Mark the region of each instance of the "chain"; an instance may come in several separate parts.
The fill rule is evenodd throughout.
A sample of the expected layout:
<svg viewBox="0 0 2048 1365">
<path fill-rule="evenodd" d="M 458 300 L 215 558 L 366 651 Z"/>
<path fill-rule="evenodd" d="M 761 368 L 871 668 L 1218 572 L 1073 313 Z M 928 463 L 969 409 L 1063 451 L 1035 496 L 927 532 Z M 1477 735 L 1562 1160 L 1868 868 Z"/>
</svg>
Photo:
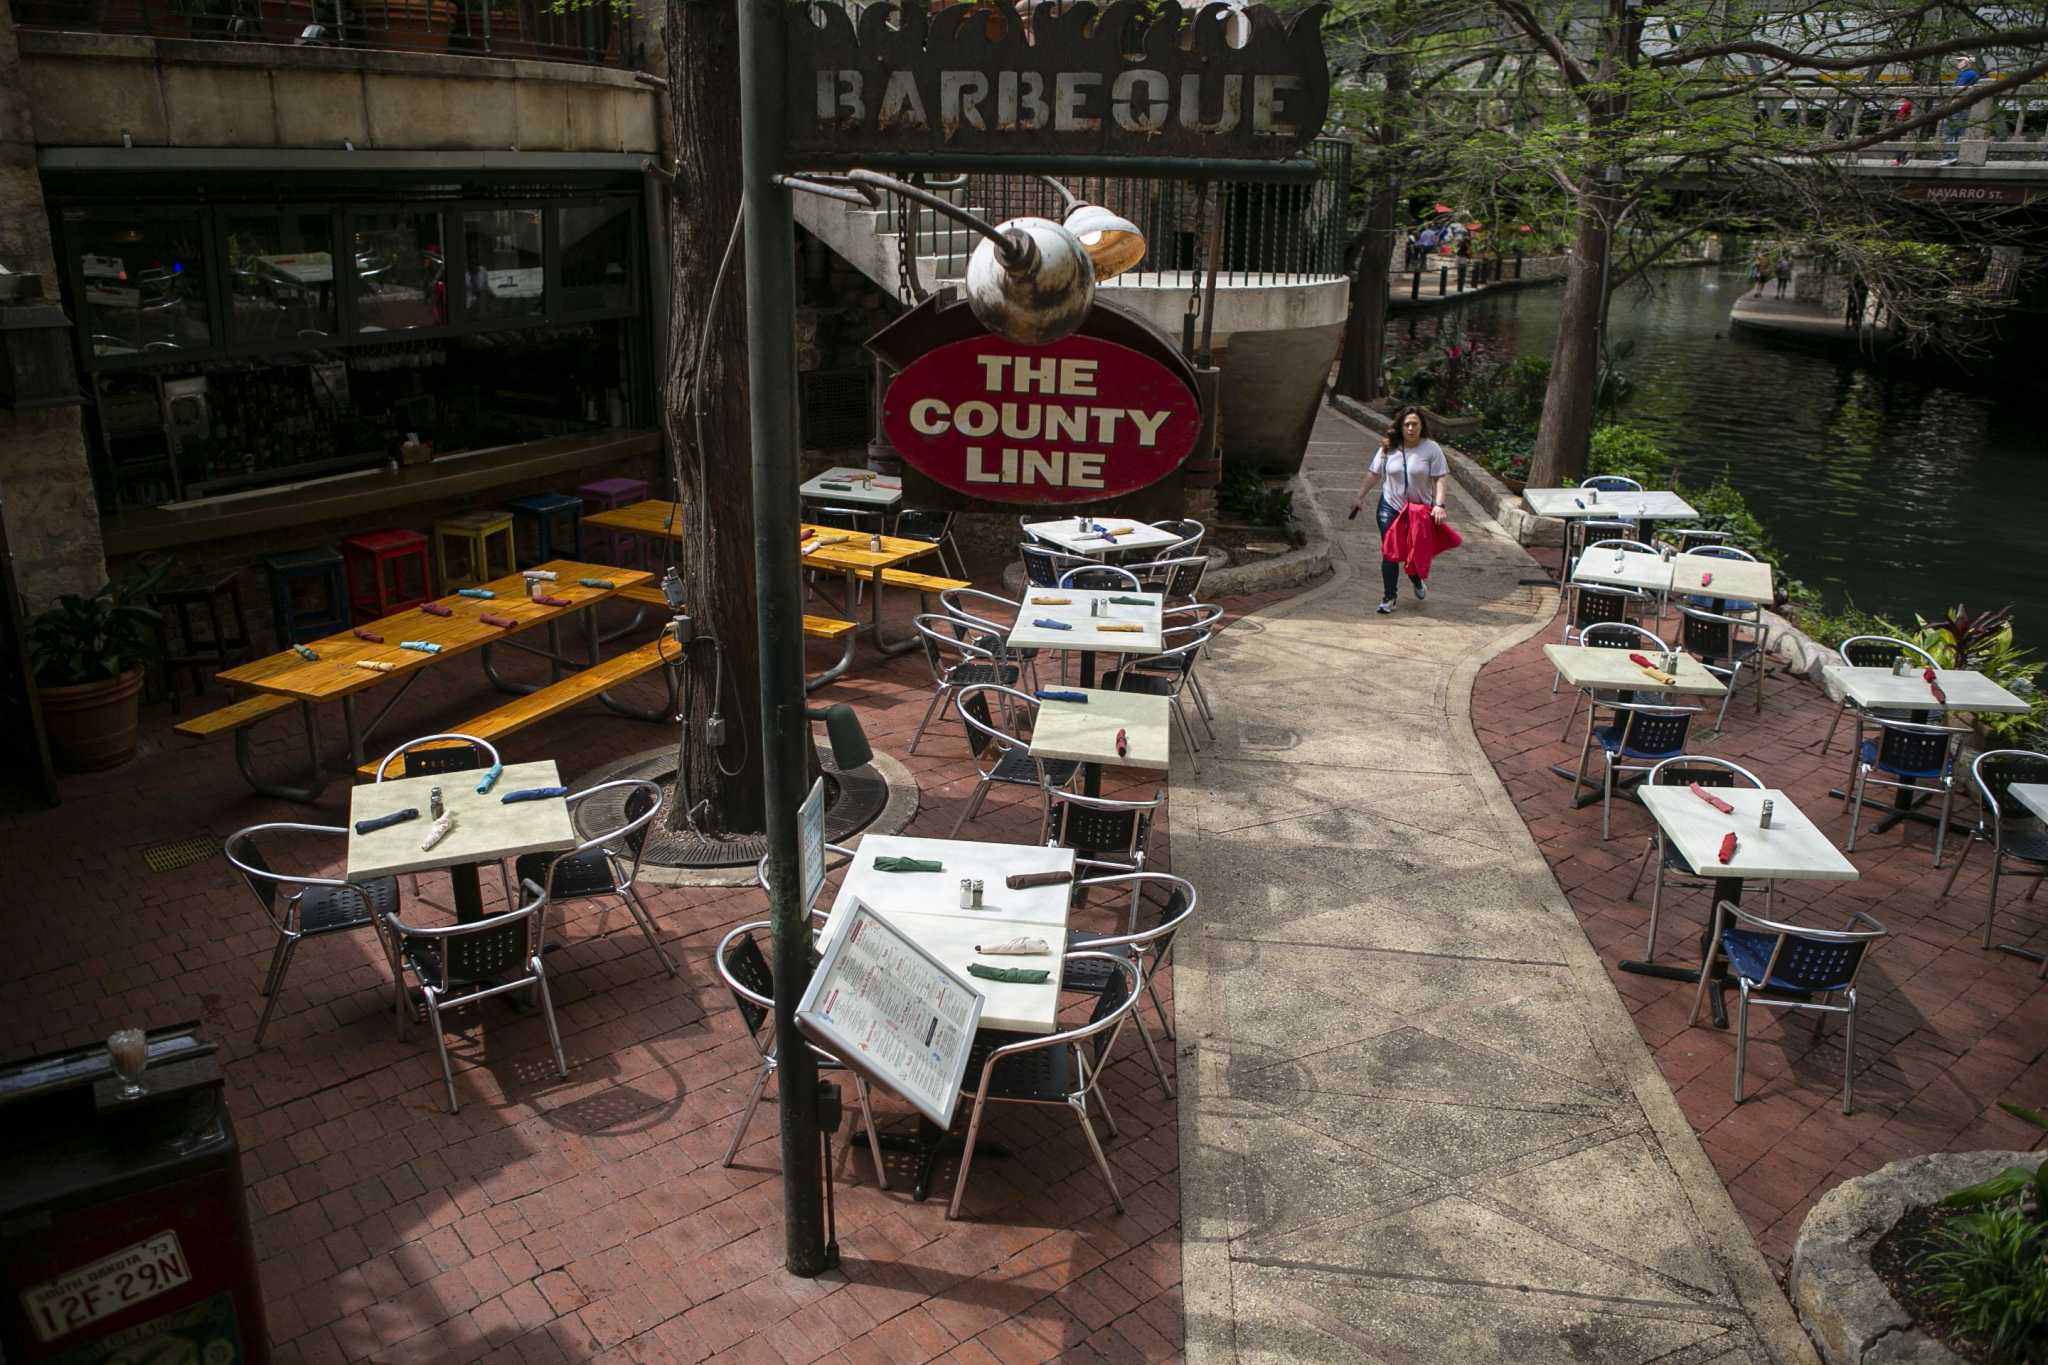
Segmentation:
<svg viewBox="0 0 2048 1365">
<path fill-rule="evenodd" d="M 907 305 L 921 302 L 928 296 L 917 271 L 915 234 L 920 209 L 913 200 L 896 194 L 893 198 L 898 240 L 898 283 L 899 300 Z M 909 181 L 914 184 L 921 183 L 923 176 L 913 175 Z"/>
</svg>

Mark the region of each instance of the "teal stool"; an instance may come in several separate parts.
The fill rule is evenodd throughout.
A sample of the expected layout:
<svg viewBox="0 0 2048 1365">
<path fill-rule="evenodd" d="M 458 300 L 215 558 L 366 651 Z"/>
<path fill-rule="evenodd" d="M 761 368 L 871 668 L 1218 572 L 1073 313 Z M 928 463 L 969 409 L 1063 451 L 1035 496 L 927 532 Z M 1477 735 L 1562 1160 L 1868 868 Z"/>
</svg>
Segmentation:
<svg viewBox="0 0 2048 1365">
<path fill-rule="evenodd" d="M 581 527 L 582 499 L 570 494 L 547 493 L 511 500 L 507 505 L 513 515 L 515 552 L 519 567 L 523 568 L 559 557 L 566 551 L 568 557 L 580 561 L 582 557 Z M 559 534 L 565 523 L 567 535 Z"/>
<path fill-rule="evenodd" d="M 274 629 L 278 647 L 340 633 L 350 627 L 348 596 L 341 555 L 328 546 L 271 556 L 264 560 L 270 583 Z"/>
</svg>

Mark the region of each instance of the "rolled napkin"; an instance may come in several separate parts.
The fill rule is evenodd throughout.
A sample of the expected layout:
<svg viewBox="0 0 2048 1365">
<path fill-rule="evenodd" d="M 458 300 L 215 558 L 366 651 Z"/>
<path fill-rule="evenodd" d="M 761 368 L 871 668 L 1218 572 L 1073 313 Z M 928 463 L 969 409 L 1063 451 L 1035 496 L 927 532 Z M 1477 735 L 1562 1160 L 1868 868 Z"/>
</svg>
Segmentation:
<svg viewBox="0 0 2048 1365">
<path fill-rule="evenodd" d="M 416 808 L 407 808 L 383 816 L 365 819 L 355 822 L 355 832 L 359 835 L 364 835 L 417 818 L 421 812 Z"/>
<path fill-rule="evenodd" d="M 419 608 L 423 612 L 438 617 L 449 617 L 453 614 L 451 609 L 438 603 L 432 602 L 422 602 Z"/>
<path fill-rule="evenodd" d="M 844 534 L 832 535 L 825 535 L 819 534 L 814 542 L 814 548 L 845 542 L 852 537 Z"/>
<path fill-rule="evenodd" d="M 1700 581 L 1700 586 L 1704 588 L 1711 584 L 1713 576 L 1712 572 L 1703 572 Z"/>
<path fill-rule="evenodd" d="M 374 643 L 384 643 L 384 637 L 363 628 L 356 628 L 351 632 L 355 638 Z"/>
<path fill-rule="evenodd" d="M 1676 682 L 1675 676 L 1654 665 L 1646 664 L 1641 666 L 1640 671 L 1653 680 L 1665 685 L 1670 685 Z"/>
<path fill-rule="evenodd" d="M 1089 534 L 1086 538 L 1108 540 L 1114 542 L 1117 538 L 1116 534 L 1106 530 L 1101 530 Z"/>
<path fill-rule="evenodd" d="M 1110 604 L 1123 605 L 1146 606 L 1153 605 L 1147 599 L 1127 596 L 1113 596 L 1105 600 Z"/>
<path fill-rule="evenodd" d="M 1050 618 L 1040 618 L 1033 621 L 1034 626 L 1045 629 L 1068 630 L 1072 629 L 1071 623 L 1064 622 Z"/>
<path fill-rule="evenodd" d="M 496 613 L 481 613 L 478 618 L 482 623 L 503 629 L 515 628 L 519 623 L 516 619 Z"/>
<path fill-rule="evenodd" d="M 1049 943 L 1044 939 L 1033 937 L 1018 937 L 987 945 L 975 945 L 974 952 L 984 955 L 1045 955 L 1051 952 Z"/>
<path fill-rule="evenodd" d="M 452 813 L 444 813 L 432 826 L 420 846 L 422 852 L 431 850 L 454 828 L 455 818 Z"/>
<path fill-rule="evenodd" d="M 389 661 L 364 659 L 355 661 L 355 666 L 361 669 L 378 672 L 386 672 L 393 671 L 395 664 Z"/>
<path fill-rule="evenodd" d="M 1714 808 L 1724 814 L 1732 814 L 1734 809 L 1732 805 L 1704 788 L 1697 782 L 1689 783 L 1689 789 L 1694 795 Z"/>
<path fill-rule="evenodd" d="M 978 963 L 972 963 L 967 966 L 968 973 L 977 978 L 1000 982 L 1022 984 L 1040 984 L 1049 980 L 1049 972 L 1043 969 L 1003 968 L 991 967 Z"/>
<path fill-rule="evenodd" d="M 298 656 L 307 661 L 317 661 L 321 658 L 317 652 L 302 644 L 294 643 L 291 648 Z"/>
<path fill-rule="evenodd" d="M 873 865 L 876 871 L 895 873 L 932 873 L 944 871 L 944 865 L 940 860 L 891 855 L 883 855 L 876 858 Z"/>
<path fill-rule="evenodd" d="M 1738 836 L 1731 830 L 1724 837 L 1718 853 L 1718 861 L 1724 865 L 1730 863 L 1738 847 Z"/>
<path fill-rule="evenodd" d="M 1136 623 L 1102 623 L 1098 622 L 1095 627 L 1098 631 L 1122 633 L 1142 633 L 1142 626 Z"/>
<path fill-rule="evenodd" d="M 825 482 L 821 481 L 818 486 L 822 489 L 827 489 L 837 491 L 851 491 L 852 485 L 846 482 Z"/>
<path fill-rule="evenodd" d="M 566 786 L 548 786 L 510 791 L 501 796 L 501 804 L 507 804 L 565 796 L 569 790 Z"/>
<path fill-rule="evenodd" d="M 442 645 L 426 641 L 402 641 L 400 647 L 406 649 L 424 653 L 435 654 L 442 652 Z"/>
<path fill-rule="evenodd" d="M 1575 497 L 1574 502 L 1577 507 L 1583 509 L 1586 505 L 1582 498 Z"/>
<path fill-rule="evenodd" d="M 550 607 L 566 607 L 574 604 L 570 600 L 547 595 L 536 595 L 531 600 L 537 604 Z"/>
<path fill-rule="evenodd" d="M 528 580 L 555 581 L 559 578 L 556 571 L 540 569 L 522 570 L 522 576 Z"/>
<path fill-rule="evenodd" d="M 1066 869 L 1032 873 L 1012 874 L 1005 879 L 1006 888 L 1013 890 L 1022 890 L 1040 887 L 1067 884 L 1073 882 L 1073 873 Z"/>
<path fill-rule="evenodd" d="M 1090 700 L 1085 692 L 1056 689 L 1040 689 L 1034 694 L 1039 700 L 1058 701 L 1085 704 Z"/>
<path fill-rule="evenodd" d="M 503 766 L 501 762 L 494 762 L 484 773 L 476 788 L 477 794 L 487 794 L 502 774 Z"/>
<path fill-rule="evenodd" d="M 1928 685 L 1932 694 L 1936 700 L 1945 703 L 1947 698 L 1945 692 L 1938 682 L 1935 670 L 1931 668 L 1925 668 L 1922 675 L 1923 679 Z"/>
<path fill-rule="evenodd" d="M 578 580 L 580 586 L 593 589 L 606 590 L 614 589 L 615 585 L 614 580 L 599 578 L 582 578 Z"/>
<path fill-rule="evenodd" d="M 477 599 L 494 599 L 497 595 L 494 590 L 474 587 L 466 587 L 458 590 L 458 595 L 465 597 Z"/>
<path fill-rule="evenodd" d="M 1136 529 L 1131 525 L 1126 524 L 1113 527 L 1105 527 L 1105 529 L 1116 535 L 1129 534 Z"/>
<path fill-rule="evenodd" d="M 1029 599 L 1032 604 L 1043 605 L 1064 605 L 1071 604 L 1072 598 L 1063 596 L 1033 596 Z"/>
<path fill-rule="evenodd" d="M 1119 728 L 1116 734 L 1114 742 L 1116 751 L 1120 757 L 1127 756 L 1129 747 L 1127 735 L 1125 728 Z"/>
</svg>

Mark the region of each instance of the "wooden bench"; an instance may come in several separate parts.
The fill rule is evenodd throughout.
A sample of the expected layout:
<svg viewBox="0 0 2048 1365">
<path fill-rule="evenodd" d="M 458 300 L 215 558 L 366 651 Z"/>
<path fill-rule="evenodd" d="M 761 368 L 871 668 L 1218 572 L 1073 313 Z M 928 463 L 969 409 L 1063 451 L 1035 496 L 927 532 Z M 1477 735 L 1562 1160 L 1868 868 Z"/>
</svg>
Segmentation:
<svg viewBox="0 0 2048 1365">
<path fill-rule="evenodd" d="M 254 693 L 239 701 L 213 711 L 183 719 L 173 727 L 174 732 L 196 738 L 205 739 L 234 732 L 276 712 L 290 709 L 295 703 L 292 698 L 266 693 Z"/>
<path fill-rule="evenodd" d="M 881 574 L 881 580 L 884 585 L 917 591 L 922 595 L 936 594 L 944 591 L 967 588 L 973 585 L 968 581 L 898 569 L 884 569 Z"/>
<path fill-rule="evenodd" d="M 662 667 L 674 650 L 664 653 L 666 638 L 658 638 L 634 650 L 619 655 L 531 693 L 516 698 L 466 722 L 450 727 L 451 732 L 491 740 L 515 733 L 626 682 Z M 367 762 L 356 770 L 366 780 L 375 780 L 377 762 Z"/>
<path fill-rule="evenodd" d="M 857 623 L 837 618 L 806 615 L 803 619 L 803 630 L 806 637 L 820 639 L 836 639 L 857 628 Z M 666 600 L 658 586 L 644 585 L 620 590 L 616 596 L 639 604 L 667 608 Z"/>
</svg>

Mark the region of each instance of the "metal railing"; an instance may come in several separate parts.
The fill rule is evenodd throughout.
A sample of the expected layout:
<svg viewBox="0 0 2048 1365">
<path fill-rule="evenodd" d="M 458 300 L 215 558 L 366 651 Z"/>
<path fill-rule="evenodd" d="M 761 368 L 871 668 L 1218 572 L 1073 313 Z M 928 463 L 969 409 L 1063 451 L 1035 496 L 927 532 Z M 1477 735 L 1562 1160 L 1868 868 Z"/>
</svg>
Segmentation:
<svg viewBox="0 0 2048 1365">
<path fill-rule="evenodd" d="M 14 0 L 13 13 L 17 27 L 224 41 L 477 55 L 634 67 L 642 56 L 640 32 L 610 0 L 582 0 L 558 12 L 549 0 Z"/>
<path fill-rule="evenodd" d="M 1080 200 L 1104 205 L 1137 225 L 1147 238 L 1147 253 L 1140 265 L 1119 277 L 1118 284 L 1183 287 L 1202 264 L 1205 236 L 1220 197 L 1224 209 L 1220 265 L 1230 285 L 1282 285 L 1343 277 L 1345 272 L 1346 218 L 1352 148 L 1341 139 L 1318 139 L 1309 150 L 1318 167 L 1314 180 L 1294 185 L 1217 182 L 1204 188 L 1191 181 L 1082 176 L 1062 182 Z M 893 196 L 885 196 L 886 206 L 875 225 L 880 232 L 909 229 L 913 256 L 922 262 L 922 287 L 960 277 L 979 237 L 972 229 Z M 1013 175 L 971 174 L 949 183 L 948 197 L 994 222 L 1027 215 L 1061 220 L 1066 204 L 1059 192 L 1041 179 Z"/>
<path fill-rule="evenodd" d="M 1889 161 L 1937 155 L 1959 155 L 1966 163 L 2048 161 L 2048 87 L 2030 84 L 1980 102 L 1937 123 L 1861 149 L 1848 157 L 1856 161 Z M 1757 99 L 1758 120 L 1777 126 L 1796 125 L 1833 140 L 1863 136 L 1898 121 L 1901 101 L 1911 101 L 1911 116 L 1917 116 L 1957 96 L 1962 90 L 1952 85 L 1920 85 L 1886 82 L 1876 84 L 1799 86 L 1762 91 Z"/>
</svg>

